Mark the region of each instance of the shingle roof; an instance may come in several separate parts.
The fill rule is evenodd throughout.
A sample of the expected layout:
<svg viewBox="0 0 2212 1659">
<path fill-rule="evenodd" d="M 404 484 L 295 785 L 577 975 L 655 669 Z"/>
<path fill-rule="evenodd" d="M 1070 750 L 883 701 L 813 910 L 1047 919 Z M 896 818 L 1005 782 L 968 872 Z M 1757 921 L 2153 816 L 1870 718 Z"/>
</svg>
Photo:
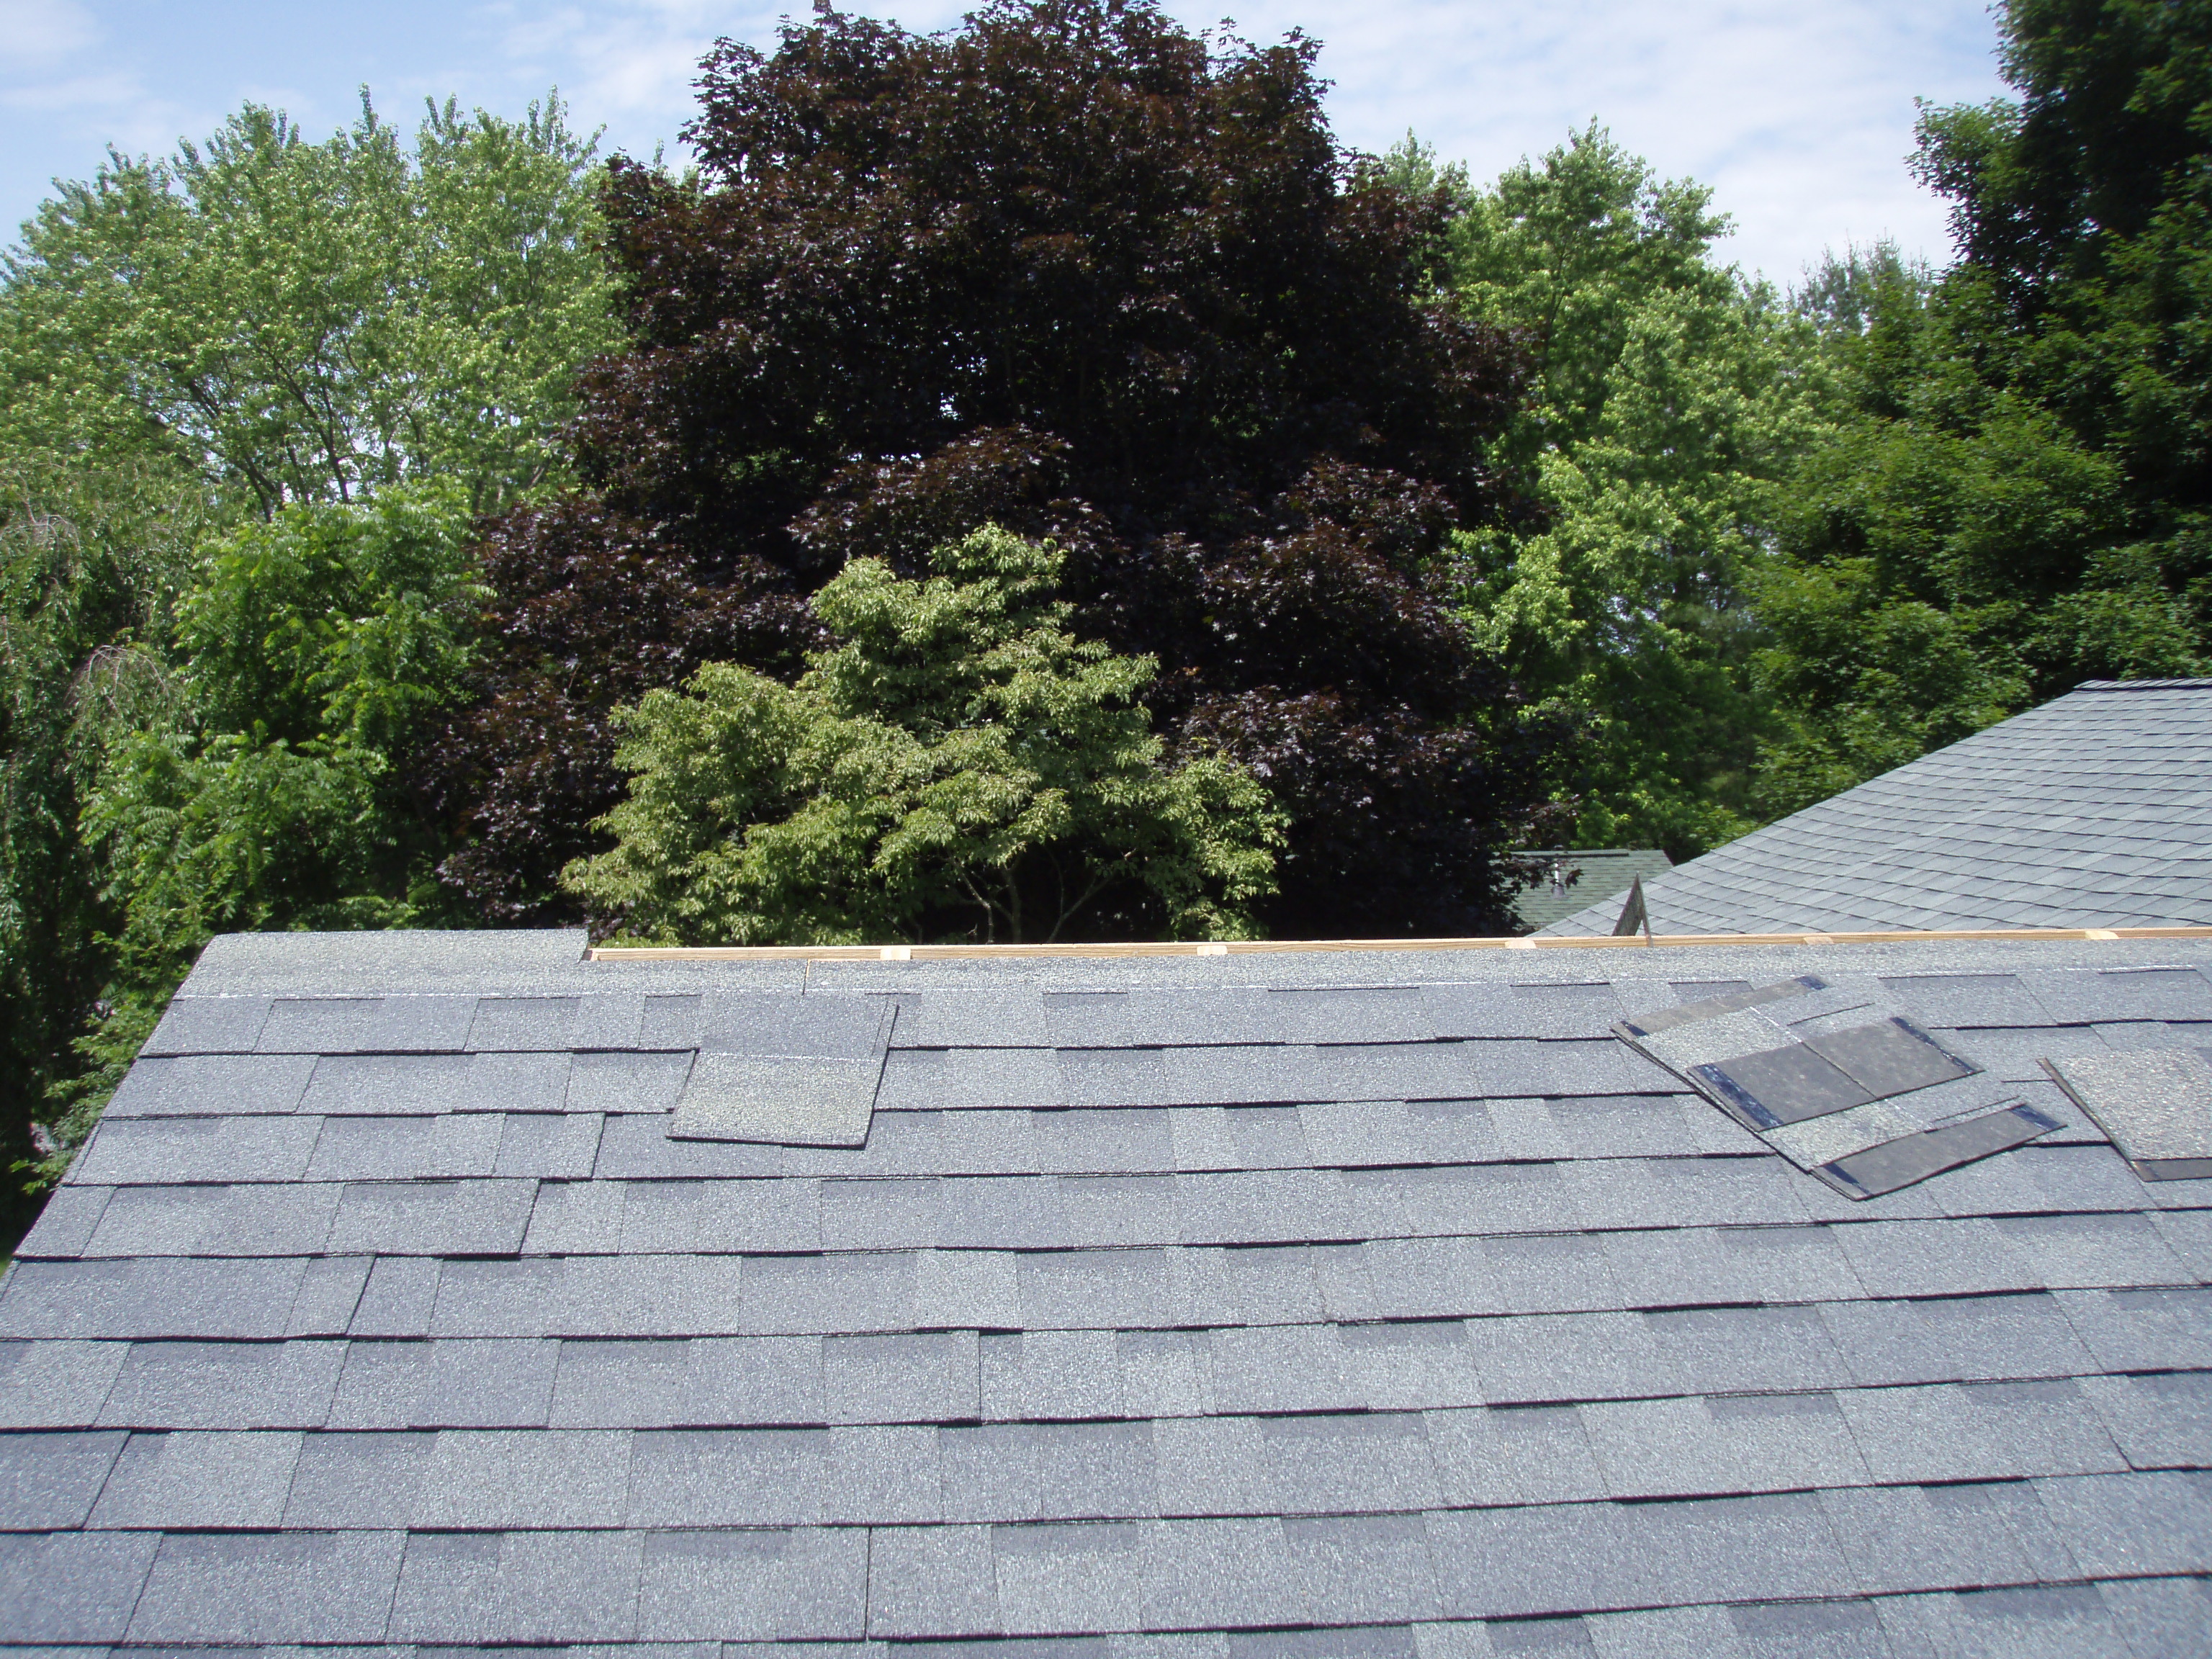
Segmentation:
<svg viewBox="0 0 2212 1659">
<path fill-rule="evenodd" d="M 1547 878 L 1516 894 L 1513 903 L 1514 914 L 1523 928 L 1534 932 L 1610 898 L 1616 909 L 1632 881 L 1642 877 L 1647 883 L 1670 870 L 1672 862 L 1662 849 L 1606 849 L 1544 850 L 1525 855 L 1542 860 Z M 1572 882 L 1564 879 L 1571 872 Z"/>
<path fill-rule="evenodd" d="M 212 945 L 0 1288 L 0 1642 L 58 1645 L 781 1643 L 796 1659 L 1021 1637 L 1006 1659 L 1468 1659 L 1483 1654 L 2171 1654 L 2212 1650 L 2212 1182 L 2141 1180 L 2039 1070 L 2039 1057 L 2212 1041 L 2212 941 L 1660 948 L 894 963 L 589 962 L 577 934 L 228 938 Z M 2034 1144 L 1856 1204 L 1796 1169 L 1607 1030 L 1620 1019 L 1803 973 L 1873 988 L 2066 1125 Z M 759 998 L 898 1010 L 864 1147 L 684 1141 L 666 1133 L 690 1055 L 734 1004 Z"/>
<path fill-rule="evenodd" d="M 2207 925 L 2212 922 L 2212 679 L 2092 684 L 1644 881 L 1653 931 L 1669 934 Z M 1548 935 L 1610 934 L 1621 906 L 1607 898 L 1537 929 Z"/>
</svg>

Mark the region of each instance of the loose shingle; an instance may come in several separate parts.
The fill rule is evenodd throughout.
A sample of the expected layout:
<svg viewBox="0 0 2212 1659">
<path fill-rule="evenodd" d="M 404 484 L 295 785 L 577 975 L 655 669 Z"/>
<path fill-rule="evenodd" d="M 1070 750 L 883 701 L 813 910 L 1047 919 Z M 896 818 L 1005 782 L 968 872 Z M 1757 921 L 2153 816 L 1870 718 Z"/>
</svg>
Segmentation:
<svg viewBox="0 0 2212 1659">
<path fill-rule="evenodd" d="M 1495 1650 L 1694 1656 L 1979 1650 L 2191 1627 L 2140 1576 L 2204 1571 L 2212 1241 L 2192 1182 L 2144 1187 L 2088 1125 L 1865 1204 L 1830 1192 L 1602 1033 L 1680 1000 L 1819 969 L 1774 1026 L 1827 1039 L 1891 994 L 1944 1042 L 2009 1078 L 2070 1042 L 2204 1041 L 2150 1010 L 2179 981 L 2048 980 L 2185 947 L 1897 945 L 1752 963 L 1741 951 L 1624 986 L 1604 952 L 1572 960 L 1482 953 L 925 964 L 567 963 L 529 971 L 349 968 L 337 945 L 313 979 L 208 979 L 289 994 L 251 1041 L 300 1053 L 156 1054 L 140 1067 L 0 1291 L 0 1523 L 217 1540 L 144 1599 L 146 1641 L 328 1643 L 313 1564 L 264 1540 L 386 1538 L 385 1610 L 353 1640 L 430 1644 L 698 1644 L 676 1654 L 883 1659 L 891 1639 L 949 1659 L 1474 1659 Z M 668 1113 L 696 1043 L 803 1054 L 810 1019 L 880 1024 L 898 997 L 897 1048 L 861 1145 L 805 1148 L 670 1140 Z M 2052 1028 L 2041 996 L 2099 1020 Z M 2081 1583 L 2123 1574 L 2133 1601 Z"/>
<path fill-rule="evenodd" d="M 882 1060 L 702 1052 L 693 1064 L 666 1129 L 671 1137 L 817 1146 L 861 1146 L 866 1139 L 883 1067 Z"/>
</svg>

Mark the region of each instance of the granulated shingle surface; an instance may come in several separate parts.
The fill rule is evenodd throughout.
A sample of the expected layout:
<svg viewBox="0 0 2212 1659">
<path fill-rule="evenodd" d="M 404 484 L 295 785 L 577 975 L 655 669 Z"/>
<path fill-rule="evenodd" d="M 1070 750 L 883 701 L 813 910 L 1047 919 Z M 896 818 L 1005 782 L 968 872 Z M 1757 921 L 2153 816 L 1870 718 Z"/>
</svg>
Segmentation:
<svg viewBox="0 0 2212 1659">
<path fill-rule="evenodd" d="M 2094 683 L 1643 881 L 1650 927 L 1661 934 L 2212 926 L 2212 680 Z M 1560 936 L 1611 934 L 1622 908 L 1617 895 L 1586 905 L 1534 931 Z"/>
<path fill-rule="evenodd" d="M 2173 1654 L 2212 1651 L 2212 1182 L 2144 1182 L 2033 1068 L 2034 1056 L 2175 1041 L 2212 1013 L 2212 944 L 2017 943 L 839 964 L 584 962 L 577 934 L 218 940 L 0 1286 L 0 1642 L 59 1650 L 782 1644 L 793 1659 L 889 1659 L 887 1644 L 1010 1659 L 1458 1659 L 1489 1654 Z M 1869 983 L 2066 1122 L 2045 1140 L 1864 1204 L 1842 1200 L 1604 1034 L 1611 1020 L 1800 973 Z M 851 1149 L 668 1139 L 688 1054 L 746 1005 L 897 996 L 894 1048 L 866 1146 Z"/>
</svg>

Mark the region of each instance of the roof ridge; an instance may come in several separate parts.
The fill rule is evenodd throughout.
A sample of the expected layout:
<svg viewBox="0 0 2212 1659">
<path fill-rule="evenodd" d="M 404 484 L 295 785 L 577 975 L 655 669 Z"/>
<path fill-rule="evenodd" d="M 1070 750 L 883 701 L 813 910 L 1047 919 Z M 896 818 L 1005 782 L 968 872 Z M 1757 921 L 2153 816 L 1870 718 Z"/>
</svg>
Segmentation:
<svg viewBox="0 0 2212 1659">
<path fill-rule="evenodd" d="M 2081 683 L 2073 689 L 2075 692 L 2130 691 L 2192 689 L 2212 690 L 2212 678 L 2176 678 L 2125 680 L 2092 680 Z"/>
</svg>

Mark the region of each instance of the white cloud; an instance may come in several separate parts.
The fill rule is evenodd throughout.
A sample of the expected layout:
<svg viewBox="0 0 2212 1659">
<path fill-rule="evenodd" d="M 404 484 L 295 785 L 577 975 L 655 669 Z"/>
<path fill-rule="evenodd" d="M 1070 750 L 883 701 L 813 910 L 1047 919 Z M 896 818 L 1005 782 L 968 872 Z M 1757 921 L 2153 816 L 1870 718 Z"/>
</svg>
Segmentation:
<svg viewBox="0 0 2212 1659">
<path fill-rule="evenodd" d="M 1995 31 L 1980 0 L 1844 0 L 1820 8 L 1774 0 L 1680 0 L 1665 7 L 1619 0 L 1253 0 L 1237 9 L 1237 33 L 1266 43 L 1296 27 L 1323 42 L 1320 70 L 1334 83 L 1328 106 L 1340 138 L 1361 149 L 1382 149 L 1410 128 L 1485 181 L 1523 155 L 1540 155 L 1595 117 L 1668 176 L 1692 176 L 1710 185 L 1737 228 L 1728 255 L 1785 283 L 1826 247 L 1887 234 L 1938 258 L 1948 250 L 1943 205 L 1917 188 L 1906 173 L 1917 94 L 1942 102 L 1996 94 Z M 582 121 L 608 123 L 611 143 L 640 150 L 669 140 L 691 115 L 697 58 L 718 34 L 770 46 L 781 5 L 684 0 L 571 0 L 543 8 L 512 0 L 483 14 L 513 72 L 561 84 Z M 943 0 L 893 0 L 862 8 L 920 30 L 954 25 L 963 7 Z M 1222 0 L 1168 0 L 1169 9 L 1193 27 L 1214 25 Z"/>
<path fill-rule="evenodd" d="M 0 73 L 52 64 L 97 40 L 100 32 L 92 15 L 75 0 L 0 0 Z"/>
<path fill-rule="evenodd" d="M 1666 175 L 1698 178 L 1738 227 L 1729 256 L 1786 282 L 1826 246 L 1890 233 L 1911 250 L 1944 256 L 1944 210 L 1907 176 L 1916 94 L 1942 102 L 1995 95 L 1994 27 L 1978 0 L 1252 0 L 1236 9 L 1240 33 L 1268 43 L 1294 27 L 1321 40 L 1330 115 L 1340 139 L 1361 149 L 1382 149 L 1410 127 L 1485 182 L 1522 155 L 1540 155 L 1595 116 Z M 698 58 L 720 34 L 772 46 L 779 16 L 809 11 L 800 0 L 400 0 L 368 14 L 374 26 L 340 40 L 266 0 L 213 0 L 158 42 L 92 0 L 0 0 L 0 179 L 27 210 L 47 173 L 88 172 L 106 137 L 157 149 L 210 125 L 253 87 L 285 88 L 281 102 L 315 131 L 350 122 L 356 85 L 370 80 L 382 110 L 407 119 L 424 94 L 510 111 L 556 83 L 584 129 L 605 125 L 605 147 L 647 155 L 692 117 Z M 919 30 L 952 26 L 975 0 L 856 0 L 860 7 Z M 1165 0 L 1190 27 L 1214 25 L 1226 0 Z"/>
</svg>

